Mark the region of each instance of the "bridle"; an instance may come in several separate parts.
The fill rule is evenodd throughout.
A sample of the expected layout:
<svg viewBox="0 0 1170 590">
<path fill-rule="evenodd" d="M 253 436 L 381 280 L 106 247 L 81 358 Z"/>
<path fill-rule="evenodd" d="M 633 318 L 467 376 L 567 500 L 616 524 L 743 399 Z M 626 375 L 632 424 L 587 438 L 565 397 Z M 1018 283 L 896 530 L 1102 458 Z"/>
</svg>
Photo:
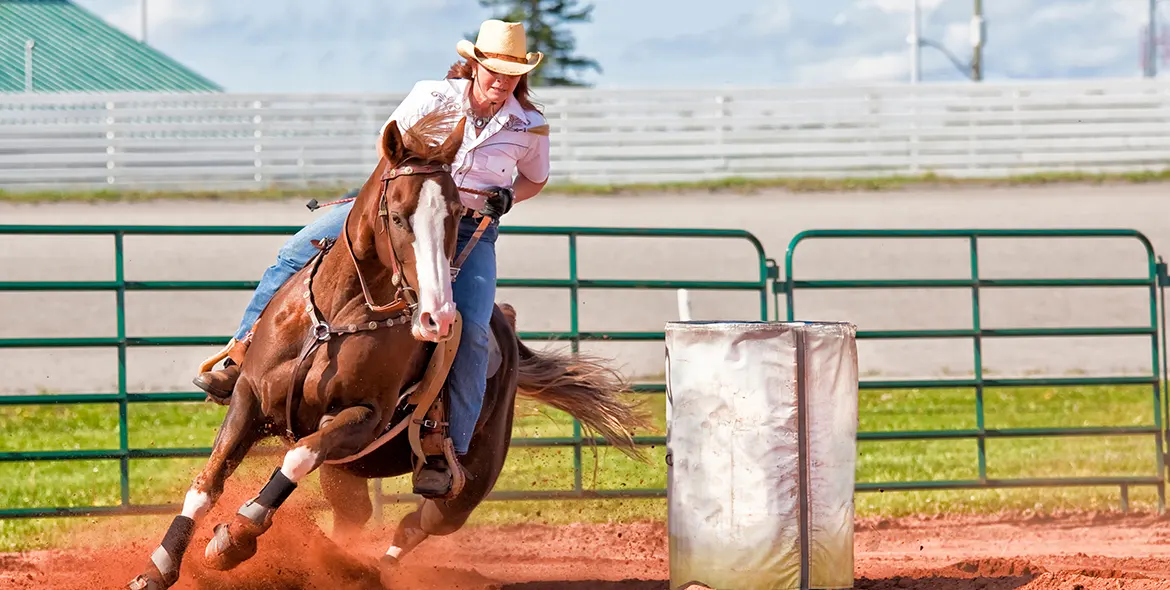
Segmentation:
<svg viewBox="0 0 1170 590">
<path fill-rule="evenodd" d="M 381 305 L 375 304 L 362 274 L 352 247 L 348 233 L 348 223 L 343 224 L 343 238 L 360 283 L 367 308 L 374 313 L 393 313 L 408 310 L 414 312 L 417 307 L 417 289 L 410 284 L 402 270 L 402 264 L 396 252 L 390 236 L 390 223 L 387 200 L 390 181 L 402 176 L 421 175 L 443 172 L 449 173 L 451 168 L 449 164 L 443 163 L 415 165 L 404 165 L 399 164 L 383 172 L 380 189 L 378 215 L 382 225 L 382 229 L 387 236 L 387 246 L 390 252 L 392 274 L 391 281 L 395 288 L 394 300 L 387 304 Z M 483 217 L 475 233 L 451 265 L 451 281 L 456 277 L 463 262 L 484 231 L 491 219 Z M 469 188 L 459 188 L 460 191 L 489 196 L 490 192 Z M 460 207 L 459 216 L 464 215 L 466 207 Z"/>
<path fill-rule="evenodd" d="M 417 289 L 410 284 L 402 270 L 402 265 L 390 235 L 390 223 L 387 199 L 390 182 L 399 177 L 406 176 L 431 174 L 441 172 L 450 173 L 450 164 L 426 164 L 414 166 L 401 164 L 388 169 L 382 174 L 378 210 L 378 216 L 381 223 L 381 230 L 387 237 L 386 244 L 389 249 L 392 274 L 391 281 L 395 288 L 394 300 L 384 305 L 375 304 L 363 276 L 351 243 L 348 232 L 348 223 L 344 223 L 342 233 L 343 239 L 361 286 L 366 305 L 369 310 L 376 313 L 401 313 L 408 310 L 414 312 L 417 308 Z"/>
<path fill-rule="evenodd" d="M 313 324 L 300 352 L 286 400 L 286 434 L 292 442 L 298 439 L 292 427 L 295 397 L 296 375 L 305 359 L 321 344 L 336 335 L 350 334 L 419 321 L 417 313 L 418 305 L 416 288 L 409 284 L 390 236 L 390 223 L 387 199 L 390 181 L 402 176 L 450 173 L 450 164 L 432 163 L 417 165 L 404 165 L 400 162 L 384 172 L 381 178 L 378 213 L 391 255 L 392 283 L 395 287 L 394 299 L 389 303 L 382 305 L 375 304 L 360 269 L 348 232 L 348 219 L 343 223 L 341 238 L 349 255 L 360 283 L 367 308 L 374 313 L 391 313 L 391 317 L 383 320 L 333 327 L 322 317 L 313 300 L 312 282 L 323 256 L 332 246 L 332 240 L 325 238 L 319 242 L 319 251 L 310 262 L 308 274 L 304 280 L 305 311 L 309 314 Z M 451 281 L 457 274 L 460 266 L 487 226 L 492 218 L 483 216 L 475 233 L 453 263 Z M 492 193 L 468 188 L 460 188 L 461 191 L 487 195 Z M 465 207 L 461 207 L 460 216 L 465 214 Z"/>
</svg>

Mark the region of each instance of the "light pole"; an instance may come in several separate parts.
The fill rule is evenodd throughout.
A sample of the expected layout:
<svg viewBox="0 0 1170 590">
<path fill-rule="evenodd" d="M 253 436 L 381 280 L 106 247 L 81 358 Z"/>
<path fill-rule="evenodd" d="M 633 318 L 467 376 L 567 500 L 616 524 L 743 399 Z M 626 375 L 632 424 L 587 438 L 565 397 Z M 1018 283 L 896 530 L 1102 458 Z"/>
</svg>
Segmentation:
<svg viewBox="0 0 1170 590">
<path fill-rule="evenodd" d="M 911 58 L 911 84 L 917 84 L 920 79 L 920 65 L 922 40 L 920 36 L 920 9 L 919 0 L 912 0 L 911 23 L 910 34 L 908 38 L 908 42 L 910 46 Z"/>
<path fill-rule="evenodd" d="M 986 27 L 982 12 L 982 0 L 974 0 L 974 12 L 971 23 L 971 40 L 973 51 L 971 66 L 971 79 L 974 81 L 980 81 L 983 77 L 983 46 L 985 41 Z"/>
<path fill-rule="evenodd" d="M 33 39 L 27 39 L 25 45 L 25 92 L 32 92 L 34 88 L 33 54 L 36 43 Z"/>
<path fill-rule="evenodd" d="M 973 49 L 971 61 L 963 65 L 952 53 L 939 43 L 923 38 L 920 31 L 920 11 L 919 0 L 912 0 L 911 23 L 910 33 L 907 37 L 907 42 L 910 47 L 911 55 L 911 82 L 916 84 L 920 81 L 921 73 L 921 47 L 925 45 L 933 47 L 940 51 L 967 77 L 973 81 L 981 81 L 983 77 L 983 47 L 985 43 L 986 24 L 982 14 L 982 0 L 974 0 L 974 10 L 970 25 L 970 41 Z M 1157 2 L 1162 0 L 1151 0 Z"/>
<path fill-rule="evenodd" d="M 1159 47 L 1157 29 L 1157 6 L 1162 0 L 1149 0 L 1148 11 L 1148 15 L 1147 34 L 1145 46 L 1145 76 L 1151 78 L 1156 77 L 1158 68 L 1158 49 Z"/>
<path fill-rule="evenodd" d="M 140 29 L 141 37 L 140 41 L 143 43 L 147 43 L 147 0 L 139 0 L 140 8 Z"/>
<path fill-rule="evenodd" d="M 974 81 L 978 81 L 977 74 L 977 67 L 974 60 L 966 64 L 961 63 L 957 57 L 944 46 L 935 41 L 924 38 L 920 40 L 920 45 L 933 47 L 941 52 L 956 68 L 961 73 L 966 77 Z"/>
</svg>

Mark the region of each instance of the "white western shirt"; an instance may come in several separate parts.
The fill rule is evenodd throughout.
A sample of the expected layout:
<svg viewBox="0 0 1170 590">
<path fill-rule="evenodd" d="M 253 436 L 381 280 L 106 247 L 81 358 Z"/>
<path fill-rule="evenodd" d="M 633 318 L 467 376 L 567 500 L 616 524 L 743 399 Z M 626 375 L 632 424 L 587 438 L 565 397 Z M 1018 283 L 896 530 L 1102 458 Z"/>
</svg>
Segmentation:
<svg viewBox="0 0 1170 590">
<path fill-rule="evenodd" d="M 537 111 L 523 109 L 514 96 L 509 95 L 504 104 L 477 137 L 469 115 L 464 131 L 464 139 L 452 165 L 452 175 L 458 187 L 485 190 L 492 187 L 512 187 L 514 173 L 518 171 L 531 181 L 539 183 L 547 179 L 550 166 L 548 128 L 545 118 Z M 453 104 L 462 111 L 467 110 L 470 81 L 463 79 L 449 79 L 437 81 L 419 81 L 381 127 L 379 139 L 391 120 L 395 121 L 401 131 L 405 131 L 425 114 L 444 104 Z M 483 195 L 460 191 L 461 202 L 470 209 L 480 210 L 487 199 Z"/>
</svg>

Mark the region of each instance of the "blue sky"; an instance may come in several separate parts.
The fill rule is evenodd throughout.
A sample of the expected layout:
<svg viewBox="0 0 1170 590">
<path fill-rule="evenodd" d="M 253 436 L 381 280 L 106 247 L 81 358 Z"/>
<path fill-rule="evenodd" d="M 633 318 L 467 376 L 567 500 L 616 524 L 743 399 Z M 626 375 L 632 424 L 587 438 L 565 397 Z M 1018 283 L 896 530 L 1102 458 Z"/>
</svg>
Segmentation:
<svg viewBox="0 0 1170 590">
<path fill-rule="evenodd" d="M 908 80 L 909 63 L 907 44 L 910 0 L 594 0 L 594 22 L 573 26 L 579 53 L 599 60 L 604 72 L 586 76 L 599 87 L 829 84 Z M 474 0 L 148 0 L 148 42 L 234 92 L 395 92 L 408 90 L 417 79 L 440 78 L 455 59 L 454 44 L 491 14 Z M 1146 0 L 984 0 L 988 37 L 984 55 L 986 79 L 1130 77 L 1140 76 L 1139 35 L 1146 18 Z M 969 26 L 973 0 L 921 0 L 923 36 L 943 44 L 964 61 L 970 57 Z M 139 32 L 139 0 L 74 0 L 134 36 Z M 952 81 L 964 79 L 939 51 L 922 49 L 923 81 Z M 1162 22 L 1170 24 L 1170 3 L 1161 4 Z"/>
</svg>

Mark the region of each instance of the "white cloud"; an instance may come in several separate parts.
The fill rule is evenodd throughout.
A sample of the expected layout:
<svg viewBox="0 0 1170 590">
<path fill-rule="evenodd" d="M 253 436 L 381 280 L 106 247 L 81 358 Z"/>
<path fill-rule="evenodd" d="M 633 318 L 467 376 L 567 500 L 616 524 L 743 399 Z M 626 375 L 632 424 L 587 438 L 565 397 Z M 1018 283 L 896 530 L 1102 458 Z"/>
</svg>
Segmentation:
<svg viewBox="0 0 1170 590">
<path fill-rule="evenodd" d="M 789 5 L 789 0 L 773 0 L 763 4 L 754 11 L 756 16 L 750 21 L 756 31 L 765 31 L 784 32 L 790 30 L 792 19 L 792 12 Z"/>
<path fill-rule="evenodd" d="M 909 65 L 907 37 L 912 0 L 726 0 L 713 3 L 697 0 L 677 0 L 671 3 L 617 0 L 581 0 L 595 5 L 592 22 L 569 27 L 577 39 L 577 53 L 600 61 L 604 74 L 587 76 L 602 86 L 762 84 L 907 80 Z M 418 79 L 440 77 L 455 58 L 453 44 L 491 14 L 474 0 L 415 0 L 407 3 L 378 0 L 149 0 L 151 44 L 233 91 L 401 91 Z M 986 78 L 1130 76 L 1140 72 L 1139 31 L 1145 20 L 1144 0 L 1013 0 L 1009 2 L 984 2 L 988 33 L 983 62 Z M 970 0 L 920 0 L 923 36 L 947 47 L 961 63 L 970 59 Z M 134 36 L 138 31 L 138 0 L 76 0 Z M 922 49 L 923 80 L 961 80 L 963 75 L 935 48 Z"/>
<path fill-rule="evenodd" d="M 148 41 L 159 35 L 175 35 L 207 24 L 221 7 L 208 0 L 146 0 L 146 16 Z M 140 36 L 142 26 L 142 0 L 74 0 L 81 6 L 96 13 L 109 23 L 136 38 Z"/>
<path fill-rule="evenodd" d="M 855 6 L 859 9 L 874 8 L 888 14 L 904 13 L 907 14 L 911 13 L 913 9 L 913 0 L 859 0 Z M 925 13 L 933 10 L 940 6 L 944 0 L 919 0 L 919 6 L 920 12 Z"/>
<path fill-rule="evenodd" d="M 961 23 L 951 23 L 946 26 L 940 42 L 952 51 L 967 51 L 971 46 L 971 25 L 966 21 Z"/>
<path fill-rule="evenodd" d="M 856 57 L 841 57 L 813 64 L 803 65 L 797 69 L 796 74 L 801 83 L 872 82 L 900 81 L 909 79 L 909 63 L 908 50 Z"/>
</svg>

